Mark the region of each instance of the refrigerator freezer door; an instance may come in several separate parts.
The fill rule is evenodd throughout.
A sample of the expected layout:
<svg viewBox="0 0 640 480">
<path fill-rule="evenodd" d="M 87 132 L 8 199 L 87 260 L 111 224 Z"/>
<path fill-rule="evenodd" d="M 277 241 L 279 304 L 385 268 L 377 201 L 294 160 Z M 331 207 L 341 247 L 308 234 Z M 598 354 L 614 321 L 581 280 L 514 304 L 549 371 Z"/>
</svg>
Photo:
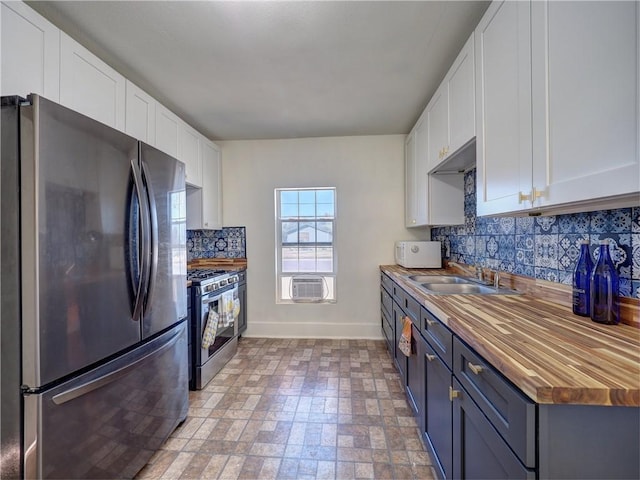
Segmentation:
<svg viewBox="0 0 640 480">
<path fill-rule="evenodd" d="M 135 295 L 131 282 L 128 241 L 126 241 L 131 203 L 131 160 L 137 157 L 137 140 L 45 99 L 34 95 L 32 105 L 21 107 L 21 168 L 22 250 L 23 384 L 36 388 L 88 366 L 137 343 L 141 337 L 140 323 L 131 316 Z"/>
<path fill-rule="evenodd" d="M 25 396 L 25 405 L 35 403 L 40 414 L 34 435 L 27 431 L 25 435 L 26 441 L 35 437 L 36 443 L 29 444 L 25 461 L 27 478 L 133 478 L 181 421 L 186 418 L 188 407 L 187 338 L 186 323 L 182 322 L 167 332 L 120 357 L 40 395 Z"/>
<path fill-rule="evenodd" d="M 140 151 L 141 165 L 147 191 L 149 207 L 151 214 L 151 270 L 145 304 L 142 333 L 144 339 L 169 327 L 187 315 L 186 272 L 186 198 L 184 164 L 170 156 L 144 143 L 140 143 Z"/>
</svg>

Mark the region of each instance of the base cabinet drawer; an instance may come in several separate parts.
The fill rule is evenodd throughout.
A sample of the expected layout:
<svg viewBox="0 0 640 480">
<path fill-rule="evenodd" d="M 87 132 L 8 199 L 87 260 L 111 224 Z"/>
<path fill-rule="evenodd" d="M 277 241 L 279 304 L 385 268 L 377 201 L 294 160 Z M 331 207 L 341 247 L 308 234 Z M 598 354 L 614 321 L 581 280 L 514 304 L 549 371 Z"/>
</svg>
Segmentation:
<svg viewBox="0 0 640 480">
<path fill-rule="evenodd" d="M 508 446 L 460 383 L 454 379 L 453 384 L 454 393 L 453 410 L 453 473 L 451 478 L 460 479 L 486 479 L 499 480 L 536 479 L 536 471 L 527 469 Z"/>
<path fill-rule="evenodd" d="M 514 387 L 460 340 L 455 336 L 453 345 L 454 357 L 454 364 L 453 373 L 497 431 L 526 466 L 532 468 L 536 467 L 536 411 L 535 404 Z"/>
</svg>

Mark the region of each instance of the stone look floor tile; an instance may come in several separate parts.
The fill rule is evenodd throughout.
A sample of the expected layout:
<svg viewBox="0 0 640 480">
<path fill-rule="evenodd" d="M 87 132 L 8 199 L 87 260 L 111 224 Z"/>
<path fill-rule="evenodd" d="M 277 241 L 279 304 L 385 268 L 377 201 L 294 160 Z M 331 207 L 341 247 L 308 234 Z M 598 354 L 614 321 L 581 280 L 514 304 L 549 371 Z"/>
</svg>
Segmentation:
<svg viewBox="0 0 640 480">
<path fill-rule="evenodd" d="M 432 459 L 424 449 L 417 425 L 406 399 L 399 377 L 382 341 L 354 340 L 241 338 L 237 354 L 203 390 L 189 393 L 190 406 L 187 420 L 175 430 L 169 439 L 138 474 L 136 479 L 334 479 L 436 479 Z"/>
</svg>

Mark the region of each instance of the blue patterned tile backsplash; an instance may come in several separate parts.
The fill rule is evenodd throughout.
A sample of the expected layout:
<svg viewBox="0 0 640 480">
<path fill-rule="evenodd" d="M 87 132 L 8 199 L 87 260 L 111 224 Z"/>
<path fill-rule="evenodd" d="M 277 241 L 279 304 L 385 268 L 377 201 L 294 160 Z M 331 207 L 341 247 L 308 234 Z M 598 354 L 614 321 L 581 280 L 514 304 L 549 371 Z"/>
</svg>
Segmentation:
<svg viewBox="0 0 640 480">
<path fill-rule="evenodd" d="M 245 227 L 224 227 L 220 230 L 187 230 L 187 249 L 188 261 L 198 258 L 246 258 L 246 235 Z"/>
<path fill-rule="evenodd" d="M 622 296 L 640 298 L 640 207 L 552 216 L 526 217 L 476 217 L 475 168 L 465 174 L 465 225 L 431 228 L 432 240 L 442 241 L 445 258 L 471 265 L 479 264 L 492 269 L 571 285 L 573 271 L 579 255 L 579 241 L 585 239 L 589 241 L 593 260 L 597 260 L 597 247 L 600 240 L 607 239 L 611 242 L 611 255 L 620 276 L 620 292 Z"/>
</svg>

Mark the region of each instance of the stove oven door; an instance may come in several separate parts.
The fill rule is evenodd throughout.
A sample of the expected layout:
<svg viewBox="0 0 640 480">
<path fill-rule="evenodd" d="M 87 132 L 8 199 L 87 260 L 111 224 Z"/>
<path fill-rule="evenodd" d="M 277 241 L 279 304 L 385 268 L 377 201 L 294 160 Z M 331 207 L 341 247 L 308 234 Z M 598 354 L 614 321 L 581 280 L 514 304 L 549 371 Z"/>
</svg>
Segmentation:
<svg viewBox="0 0 640 480">
<path fill-rule="evenodd" d="M 225 325 L 223 324 L 222 309 L 222 301 L 224 293 L 217 293 L 203 297 L 201 305 L 199 328 L 200 336 L 198 340 L 198 345 L 194 345 L 194 349 L 199 347 L 200 351 L 199 365 L 203 366 L 222 348 L 237 335 L 237 327 L 236 323 L 233 319 Z M 208 321 L 218 321 L 215 338 L 208 348 L 202 348 L 202 341 Z M 210 315 L 211 310 L 219 315 Z"/>
</svg>

